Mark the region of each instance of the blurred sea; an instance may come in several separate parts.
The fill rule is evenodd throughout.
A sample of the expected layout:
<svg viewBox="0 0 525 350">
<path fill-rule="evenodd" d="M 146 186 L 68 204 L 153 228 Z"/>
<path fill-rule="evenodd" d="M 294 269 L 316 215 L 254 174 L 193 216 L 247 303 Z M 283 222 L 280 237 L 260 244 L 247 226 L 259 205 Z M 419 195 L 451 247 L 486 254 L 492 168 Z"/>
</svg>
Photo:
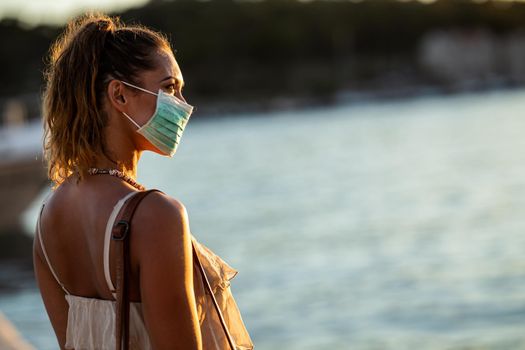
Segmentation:
<svg viewBox="0 0 525 350">
<path fill-rule="evenodd" d="M 159 188 L 181 200 L 187 206 L 193 235 L 240 272 L 232 281 L 232 290 L 257 350 L 354 349 L 525 349 L 525 141 L 525 90 L 515 90 L 342 106 L 288 112 L 205 119 L 193 115 L 174 159 L 146 153 L 141 161 L 139 178 L 146 186 Z M 31 282 L 23 292 L 0 294 L 0 308 L 39 350 L 58 348 L 39 295 Z M 39 203 L 35 203 L 26 214 L 27 228 L 33 229 Z"/>
</svg>

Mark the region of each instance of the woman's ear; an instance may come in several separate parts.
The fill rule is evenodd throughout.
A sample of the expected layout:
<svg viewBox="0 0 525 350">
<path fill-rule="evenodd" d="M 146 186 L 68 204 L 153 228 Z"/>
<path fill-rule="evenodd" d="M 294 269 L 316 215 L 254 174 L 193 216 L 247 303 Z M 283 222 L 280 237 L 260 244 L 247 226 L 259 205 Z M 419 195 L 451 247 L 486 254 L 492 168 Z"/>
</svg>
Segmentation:
<svg viewBox="0 0 525 350">
<path fill-rule="evenodd" d="M 120 81 L 116 80 L 111 80 L 108 85 L 107 90 L 107 94 L 110 104 L 116 109 L 121 112 L 126 108 L 127 100 L 125 96 L 125 90 L 123 85 Z"/>
</svg>

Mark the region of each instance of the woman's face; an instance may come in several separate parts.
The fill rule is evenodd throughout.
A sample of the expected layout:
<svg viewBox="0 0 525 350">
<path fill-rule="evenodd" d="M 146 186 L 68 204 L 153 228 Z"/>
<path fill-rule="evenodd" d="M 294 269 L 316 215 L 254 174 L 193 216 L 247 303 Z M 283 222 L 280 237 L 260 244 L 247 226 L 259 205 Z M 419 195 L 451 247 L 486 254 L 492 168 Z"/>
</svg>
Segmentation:
<svg viewBox="0 0 525 350">
<path fill-rule="evenodd" d="M 164 50 L 159 50 L 155 57 L 156 67 L 154 70 L 143 71 L 138 75 L 137 86 L 158 94 L 159 89 L 180 99 L 185 101 L 182 95 L 182 90 L 184 86 L 184 82 L 182 74 L 178 65 L 172 53 Z M 122 94 L 125 98 L 126 104 L 124 111 L 127 114 L 140 126 L 144 125 L 151 117 L 155 113 L 157 97 L 153 95 L 122 84 Z M 150 143 L 140 134 L 134 133 L 139 148 L 145 150 L 150 150 L 159 153 L 160 151 Z M 137 128 L 128 121 L 134 131 Z M 122 115 L 123 119 L 128 119 Z"/>
</svg>

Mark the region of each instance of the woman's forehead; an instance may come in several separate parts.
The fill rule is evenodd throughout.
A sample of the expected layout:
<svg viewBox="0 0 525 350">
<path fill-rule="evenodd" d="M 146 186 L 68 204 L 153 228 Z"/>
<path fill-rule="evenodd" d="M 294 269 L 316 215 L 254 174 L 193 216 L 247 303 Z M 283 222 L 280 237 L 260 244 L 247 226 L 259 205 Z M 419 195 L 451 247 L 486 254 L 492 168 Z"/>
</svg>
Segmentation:
<svg viewBox="0 0 525 350">
<path fill-rule="evenodd" d="M 183 84 L 183 77 L 177 62 L 171 52 L 167 52 L 163 50 L 163 51 L 157 53 L 155 59 L 155 67 L 153 70 L 144 72 L 144 78 L 147 80 L 152 80 L 156 83 L 172 78 L 179 81 L 179 83 Z"/>
<path fill-rule="evenodd" d="M 163 50 L 158 55 L 158 66 L 160 75 L 168 76 L 170 75 L 174 77 L 175 79 L 182 80 L 182 74 L 179 66 L 174 56 L 171 52 L 167 52 Z"/>
</svg>

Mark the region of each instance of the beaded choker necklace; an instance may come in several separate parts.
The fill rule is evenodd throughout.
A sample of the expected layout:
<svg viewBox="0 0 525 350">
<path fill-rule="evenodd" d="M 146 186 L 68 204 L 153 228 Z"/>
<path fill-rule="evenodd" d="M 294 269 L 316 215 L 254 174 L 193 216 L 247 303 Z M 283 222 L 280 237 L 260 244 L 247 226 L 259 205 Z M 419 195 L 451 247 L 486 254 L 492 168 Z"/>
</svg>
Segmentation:
<svg viewBox="0 0 525 350">
<path fill-rule="evenodd" d="M 91 175 L 108 174 L 108 175 L 115 176 L 127 182 L 132 186 L 141 191 L 145 191 L 145 187 L 137 182 L 129 176 L 125 174 L 121 171 L 117 169 L 109 169 L 93 168 L 89 168 L 87 172 Z"/>
</svg>

